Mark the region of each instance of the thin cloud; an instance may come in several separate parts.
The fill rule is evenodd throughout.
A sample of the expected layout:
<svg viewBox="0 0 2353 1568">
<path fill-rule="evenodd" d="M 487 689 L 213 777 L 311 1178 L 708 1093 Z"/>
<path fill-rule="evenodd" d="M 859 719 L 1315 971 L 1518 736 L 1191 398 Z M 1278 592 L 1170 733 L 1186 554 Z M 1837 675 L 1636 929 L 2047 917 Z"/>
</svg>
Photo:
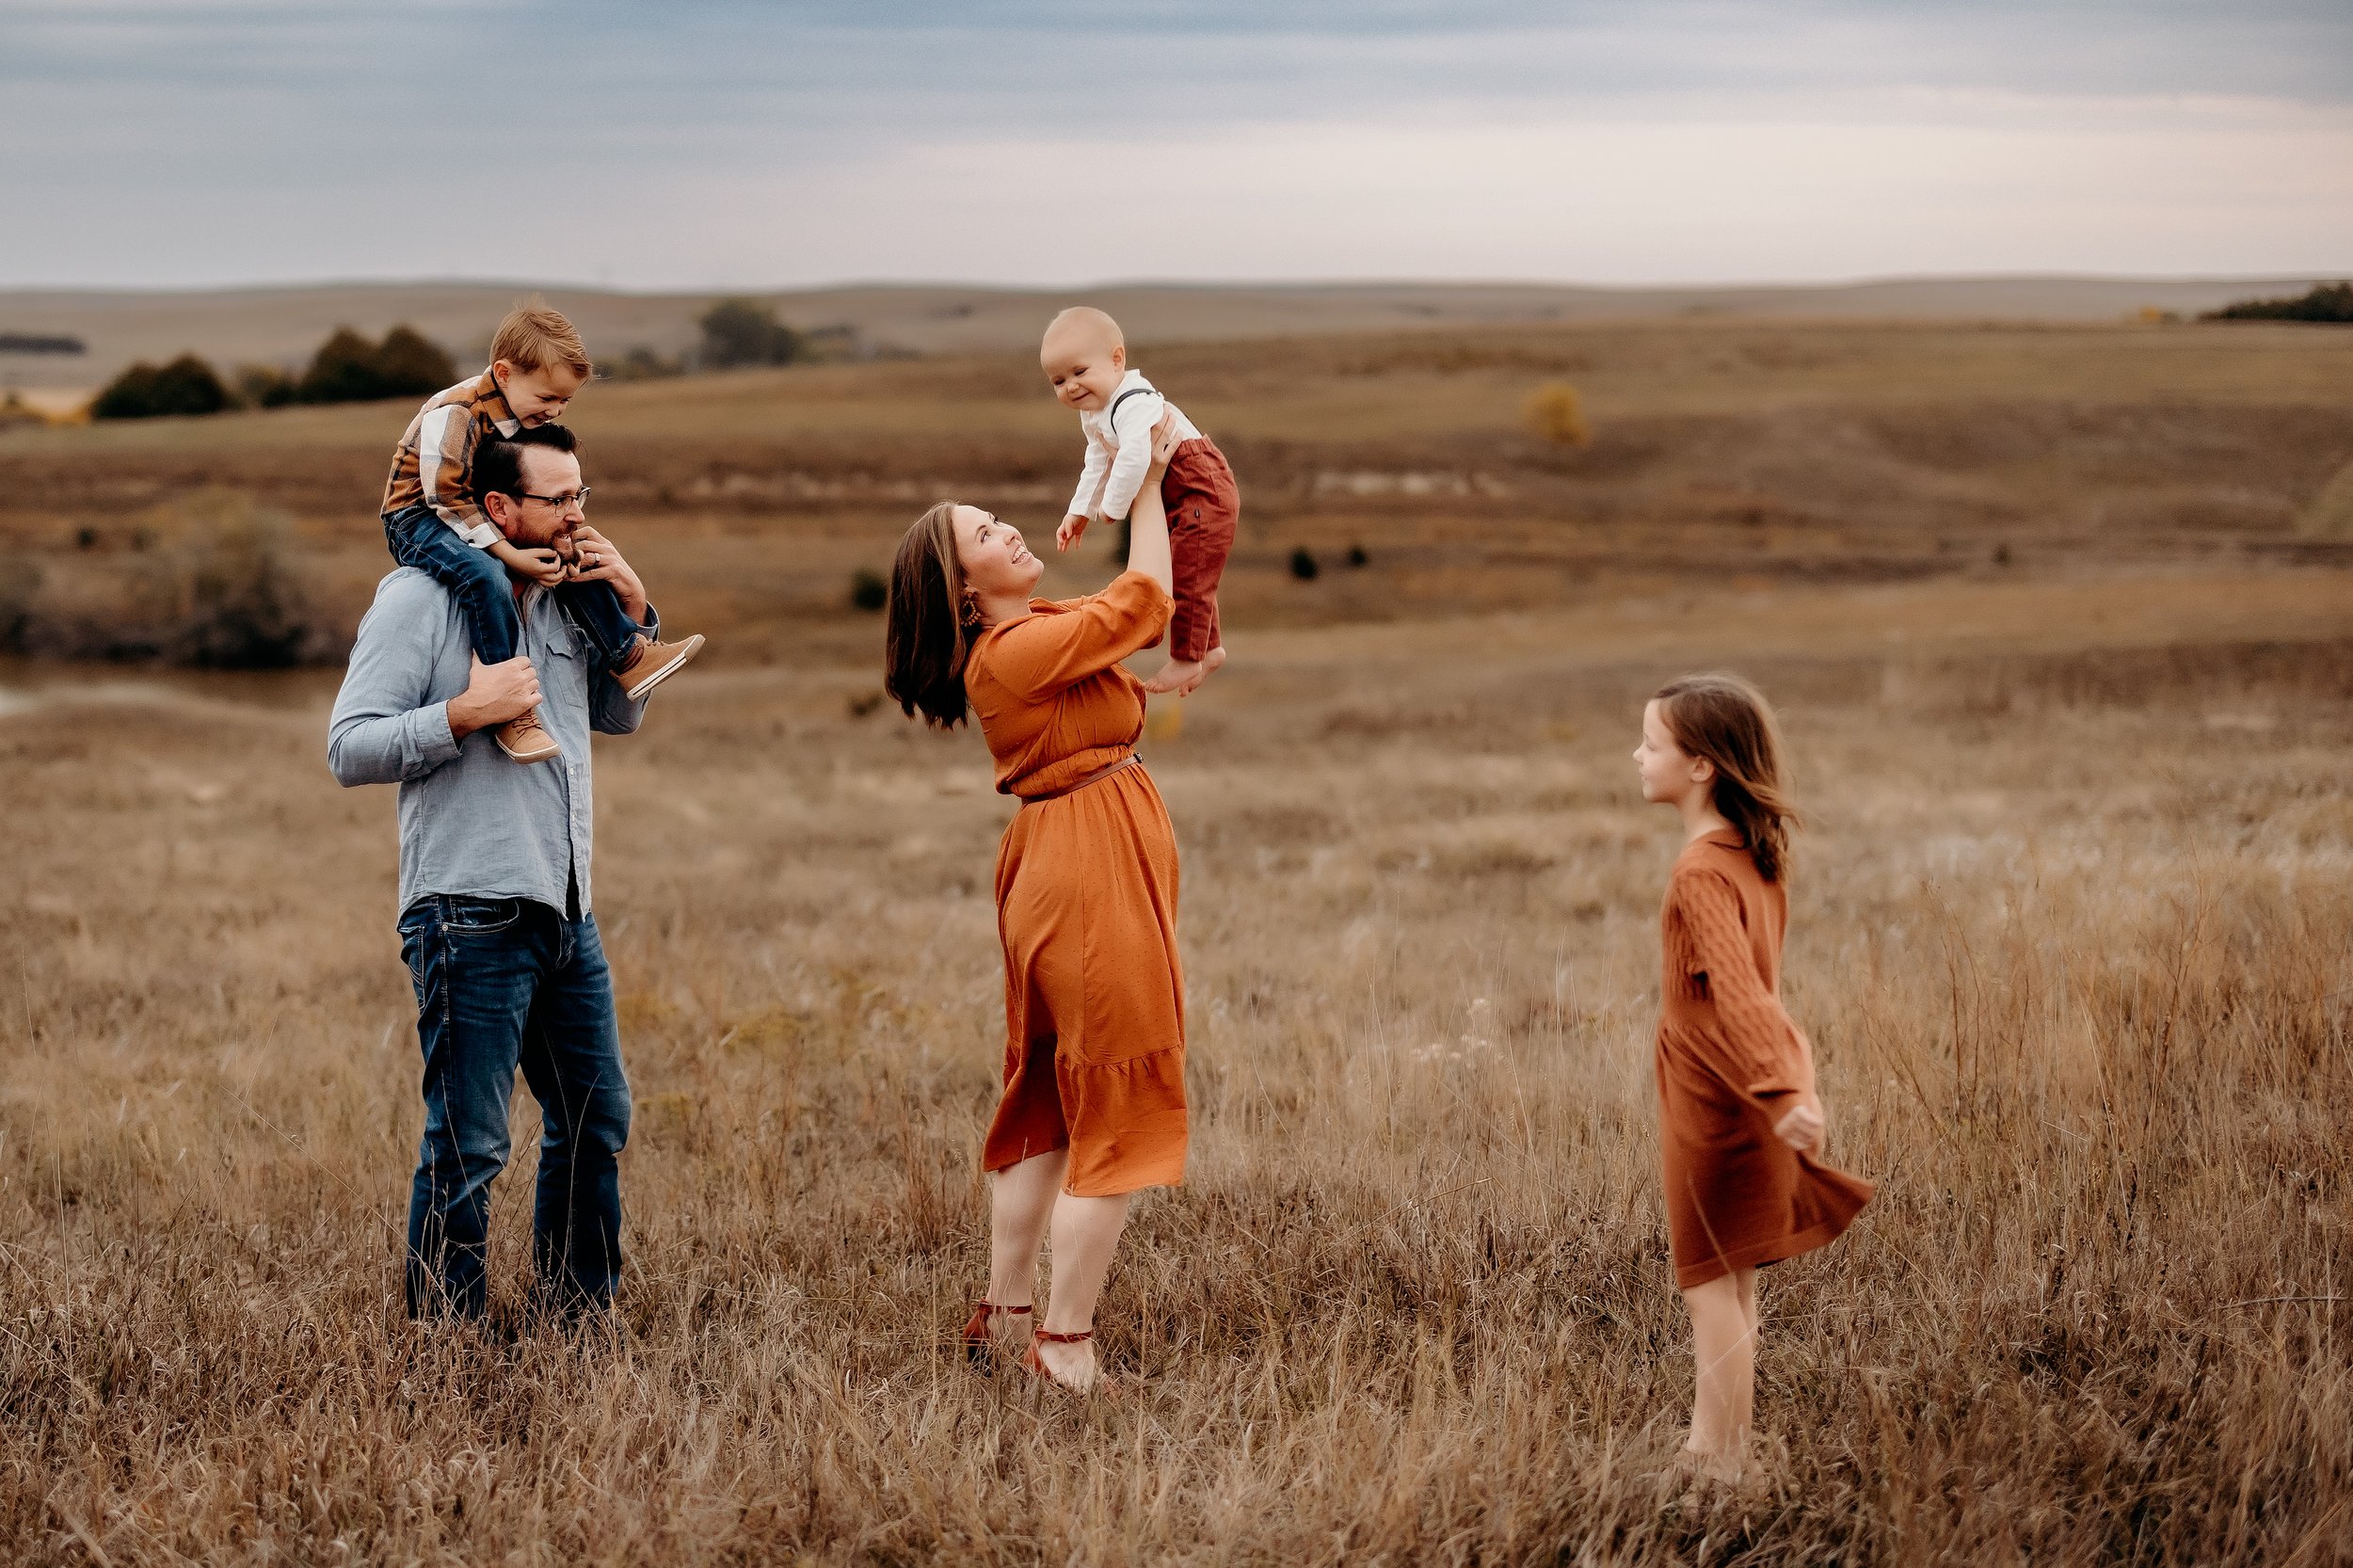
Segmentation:
<svg viewBox="0 0 2353 1568">
<path fill-rule="evenodd" d="M 2353 248 L 2327 169 L 2353 166 L 2353 7 L 2275 0 L 2253 4 L 1684 0 L 1670 4 L 1136 3 L 904 4 L 404 5 L 40 3 L 0 8 L 0 200 L 24 217 L 0 259 L 0 282 L 501 272 L 659 285 L 946 275 L 907 262 L 910 235 L 953 215 L 978 278 L 1085 278 L 1125 273 L 1379 276 L 1385 261 L 1449 275 L 1767 276 L 1717 264 L 1721 244 L 1760 221 L 1745 185 L 1712 174 L 1753 167 L 1756 136 L 1846 177 L 1766 180 L 1798 237 L 1770 276 L 1853 272 L 1915 254 L 1930 268 L 1979 265 L 1989 254 L 2144 271 L 2200 256 L 2233 269 L 2300 270 Z M 2301 199 L 2252 167 L 2238 191 L 2169 189 L 2169 160 L 2203 168 L 2227 155 L 2319 160 Z M 1517 202 L 1570 188 L 1611 243 L 1536 242 Z M 1171 248 L 1129 199 L 1138 184 L 1182 186 L 1211 239 Z M 1865 141 L 1929 137 L 1936 157 L 1892 191 L 1841 132 Z M 1463 207 L 1415 138 L 1433 153 L 1476 148 L 1481 168 L 1454 186 L 1497 190 L 1488 213 Z M 553 247 L 500 228 L 523 184 L 568 229 Z M 1582 125 L 1625 177 L 1560 173 Z M 1892 242 L 1891 200 L 1929 236 L 1961 222 L 1945 248 Z M 2207 206 L 2229 208 L 2236 232 L 2184 244 Z M 1248 144 L 1225 187 L 1192 178 Z M 2104 244 L 2067 214 L 2068 203 L 2114 223 Z M 2041 225 L 1965 244 L 1970 222 Z M 1444 209 L 1445 232 L 1417 229 L 1413 215 Z"/>
</svg>

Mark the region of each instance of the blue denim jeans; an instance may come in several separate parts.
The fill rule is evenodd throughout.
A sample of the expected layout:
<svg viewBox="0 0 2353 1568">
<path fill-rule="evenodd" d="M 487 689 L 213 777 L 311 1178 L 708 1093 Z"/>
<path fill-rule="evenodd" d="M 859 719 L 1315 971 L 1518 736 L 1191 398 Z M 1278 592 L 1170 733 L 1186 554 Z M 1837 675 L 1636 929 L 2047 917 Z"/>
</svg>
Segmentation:
<svg viewBox="0 0 2353 1568">
<path fill-rule="evenodd" d="M 428 505 L 409 506 L 384 519 L 388 547 L 396 564 L 425 571 L 453 594 L 461 608 L 475 654 L 486 664 L 502 663 L 517 657 L 520 625 L 510 579 L 504 565 L 487 550 L 468 546 Z M 566 583 L 552 590 L 569 619 L 588 639 L 602 668 L 616 671 L 641 629 L 628 615 L 609 583 Z"/>
<path fill-rule="evenodd" d="M 536 901 L 433 895 L 419 899 L 401 916 L 399 929 L 419 1002 L 425 1119 L 409 1210 L 405 1297 L 411 1317 L 448 1311 L 479 1318 L 486 1307 L 485 1264 L 491 1185 L 509 1157 L 508 1105 L 519 1065 L 543 1116 L 533 1226 L 535 1268 L 543 1301 L 566 1312 L 609 1304 L 622 1260 L 616 1157 L 626 1143 L 632 1114 L 609 975 L 593 915 L 572 920 Z"/>
</svg>

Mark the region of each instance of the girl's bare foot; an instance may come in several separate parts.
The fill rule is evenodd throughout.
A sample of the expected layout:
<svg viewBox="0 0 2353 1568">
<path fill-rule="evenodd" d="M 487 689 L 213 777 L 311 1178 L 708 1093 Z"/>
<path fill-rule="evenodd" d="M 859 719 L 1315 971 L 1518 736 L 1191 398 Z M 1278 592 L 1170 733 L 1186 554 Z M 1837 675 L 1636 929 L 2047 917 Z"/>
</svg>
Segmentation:
<svg viewBox="0 0 2353 1568">
<path fill-rule="evenodd" d="M 1738 1487 L 1748 1473 L 1740 1452 L 1717 1453 L 1686 1446 L 1678 1450 L 1673 1464 L 1675 1472 L 1696 1482 L 1702 1481 L 1728 1487 Z"/>
</svg>

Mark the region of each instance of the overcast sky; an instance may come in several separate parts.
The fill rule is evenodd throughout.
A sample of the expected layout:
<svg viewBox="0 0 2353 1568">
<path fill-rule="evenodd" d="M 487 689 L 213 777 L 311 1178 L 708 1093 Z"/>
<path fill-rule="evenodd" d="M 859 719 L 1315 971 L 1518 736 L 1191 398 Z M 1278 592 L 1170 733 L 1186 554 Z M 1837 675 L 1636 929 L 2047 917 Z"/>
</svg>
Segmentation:
<svg viewBox="0 0 2353 1568">
<path fill-rule="evenodd" d="M 1142 279 L 1462 278 L 1629 282 L 1818 280 L 1922 272 L 2339 273 L 2353 270 L 2353 4 L 2345 0 L 0 0 L 0 285 L 206 284 L 341 278 L 485 277 L 698 289 L 889 279 L 1061 284 Z"/>
</svg>

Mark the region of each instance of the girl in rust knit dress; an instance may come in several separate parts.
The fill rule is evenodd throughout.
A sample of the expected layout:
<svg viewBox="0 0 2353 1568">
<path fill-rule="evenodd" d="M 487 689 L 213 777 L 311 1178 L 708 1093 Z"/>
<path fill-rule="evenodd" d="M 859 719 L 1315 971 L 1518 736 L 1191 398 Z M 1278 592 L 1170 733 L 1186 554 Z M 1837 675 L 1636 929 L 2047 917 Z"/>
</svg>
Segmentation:
<svg viewBox="0 0 2353 1568">
<path fill-rule="evenodd" d="M 1158 481 L 1176 444 L 1171 424 L 1155 431 L 1152 469 L 1132 510 L 1128 568 L 1099 595 L 1059 602 L 1030 598 L 1043 568 L 1016 529 L 976 507 L 942 502 L 911 527 L 895 560 L 888 607 L 887 690 L 907 710 L 944 728 L 976 712 L 994 759 L 998 789 L 1024 801 L 1001 841 L 995 876 L 1005 981 L 1004 1090 L 982 1151 L 993 1176 L 991 1288 L 965 1330 L 967 1349 L 984 1364 L 1007 1329 L 1029 1330 L 1039 1251 L 1050 1232 L 1054 1268 L 1050 1306 L 1022 1357 L 1031 1371 L 1076 1391 L 1096 1386 L 1092 1319 L 1134 1191 L 1180 1181 L 1187 1149 L 1182 982 L 1175 934 L 1178 870 L 1173 830 L 1160 796 L 1133 750 L 1145 714 L 1143 686 L 1121 661 L 1159 642 L 1172 614 L 1170 542 Z"/>
<path fill-rule="evenodd" d="M 1656 1054 L 1670 1240 L 1678 1280 L 1693 1327 L 1697 1386 L 1687 1456 L 1716 1479 L 1737 1478 L 1745 1454 L 1753 1407 L 1757 1268 L 1818 1248 L 1840 1235 L 1871 1196 L 1870 1184 L 1819 1162 L 1826 1125 L 1816 1089 L 1809 1044 L 1779 999 L 1780 958 L 1786 920 L 1787 833 L 1796 817 L 1783 792 L 1777 726 L 1762 694 L 1734 676 L 1692 676 L 1669 683 L 1646 707 L 1637 760 L 1645 799 L 1677 808 L 1688 840 L 1673 870 L 1662 911 L 1662 1012 Z"/>
</svg>

